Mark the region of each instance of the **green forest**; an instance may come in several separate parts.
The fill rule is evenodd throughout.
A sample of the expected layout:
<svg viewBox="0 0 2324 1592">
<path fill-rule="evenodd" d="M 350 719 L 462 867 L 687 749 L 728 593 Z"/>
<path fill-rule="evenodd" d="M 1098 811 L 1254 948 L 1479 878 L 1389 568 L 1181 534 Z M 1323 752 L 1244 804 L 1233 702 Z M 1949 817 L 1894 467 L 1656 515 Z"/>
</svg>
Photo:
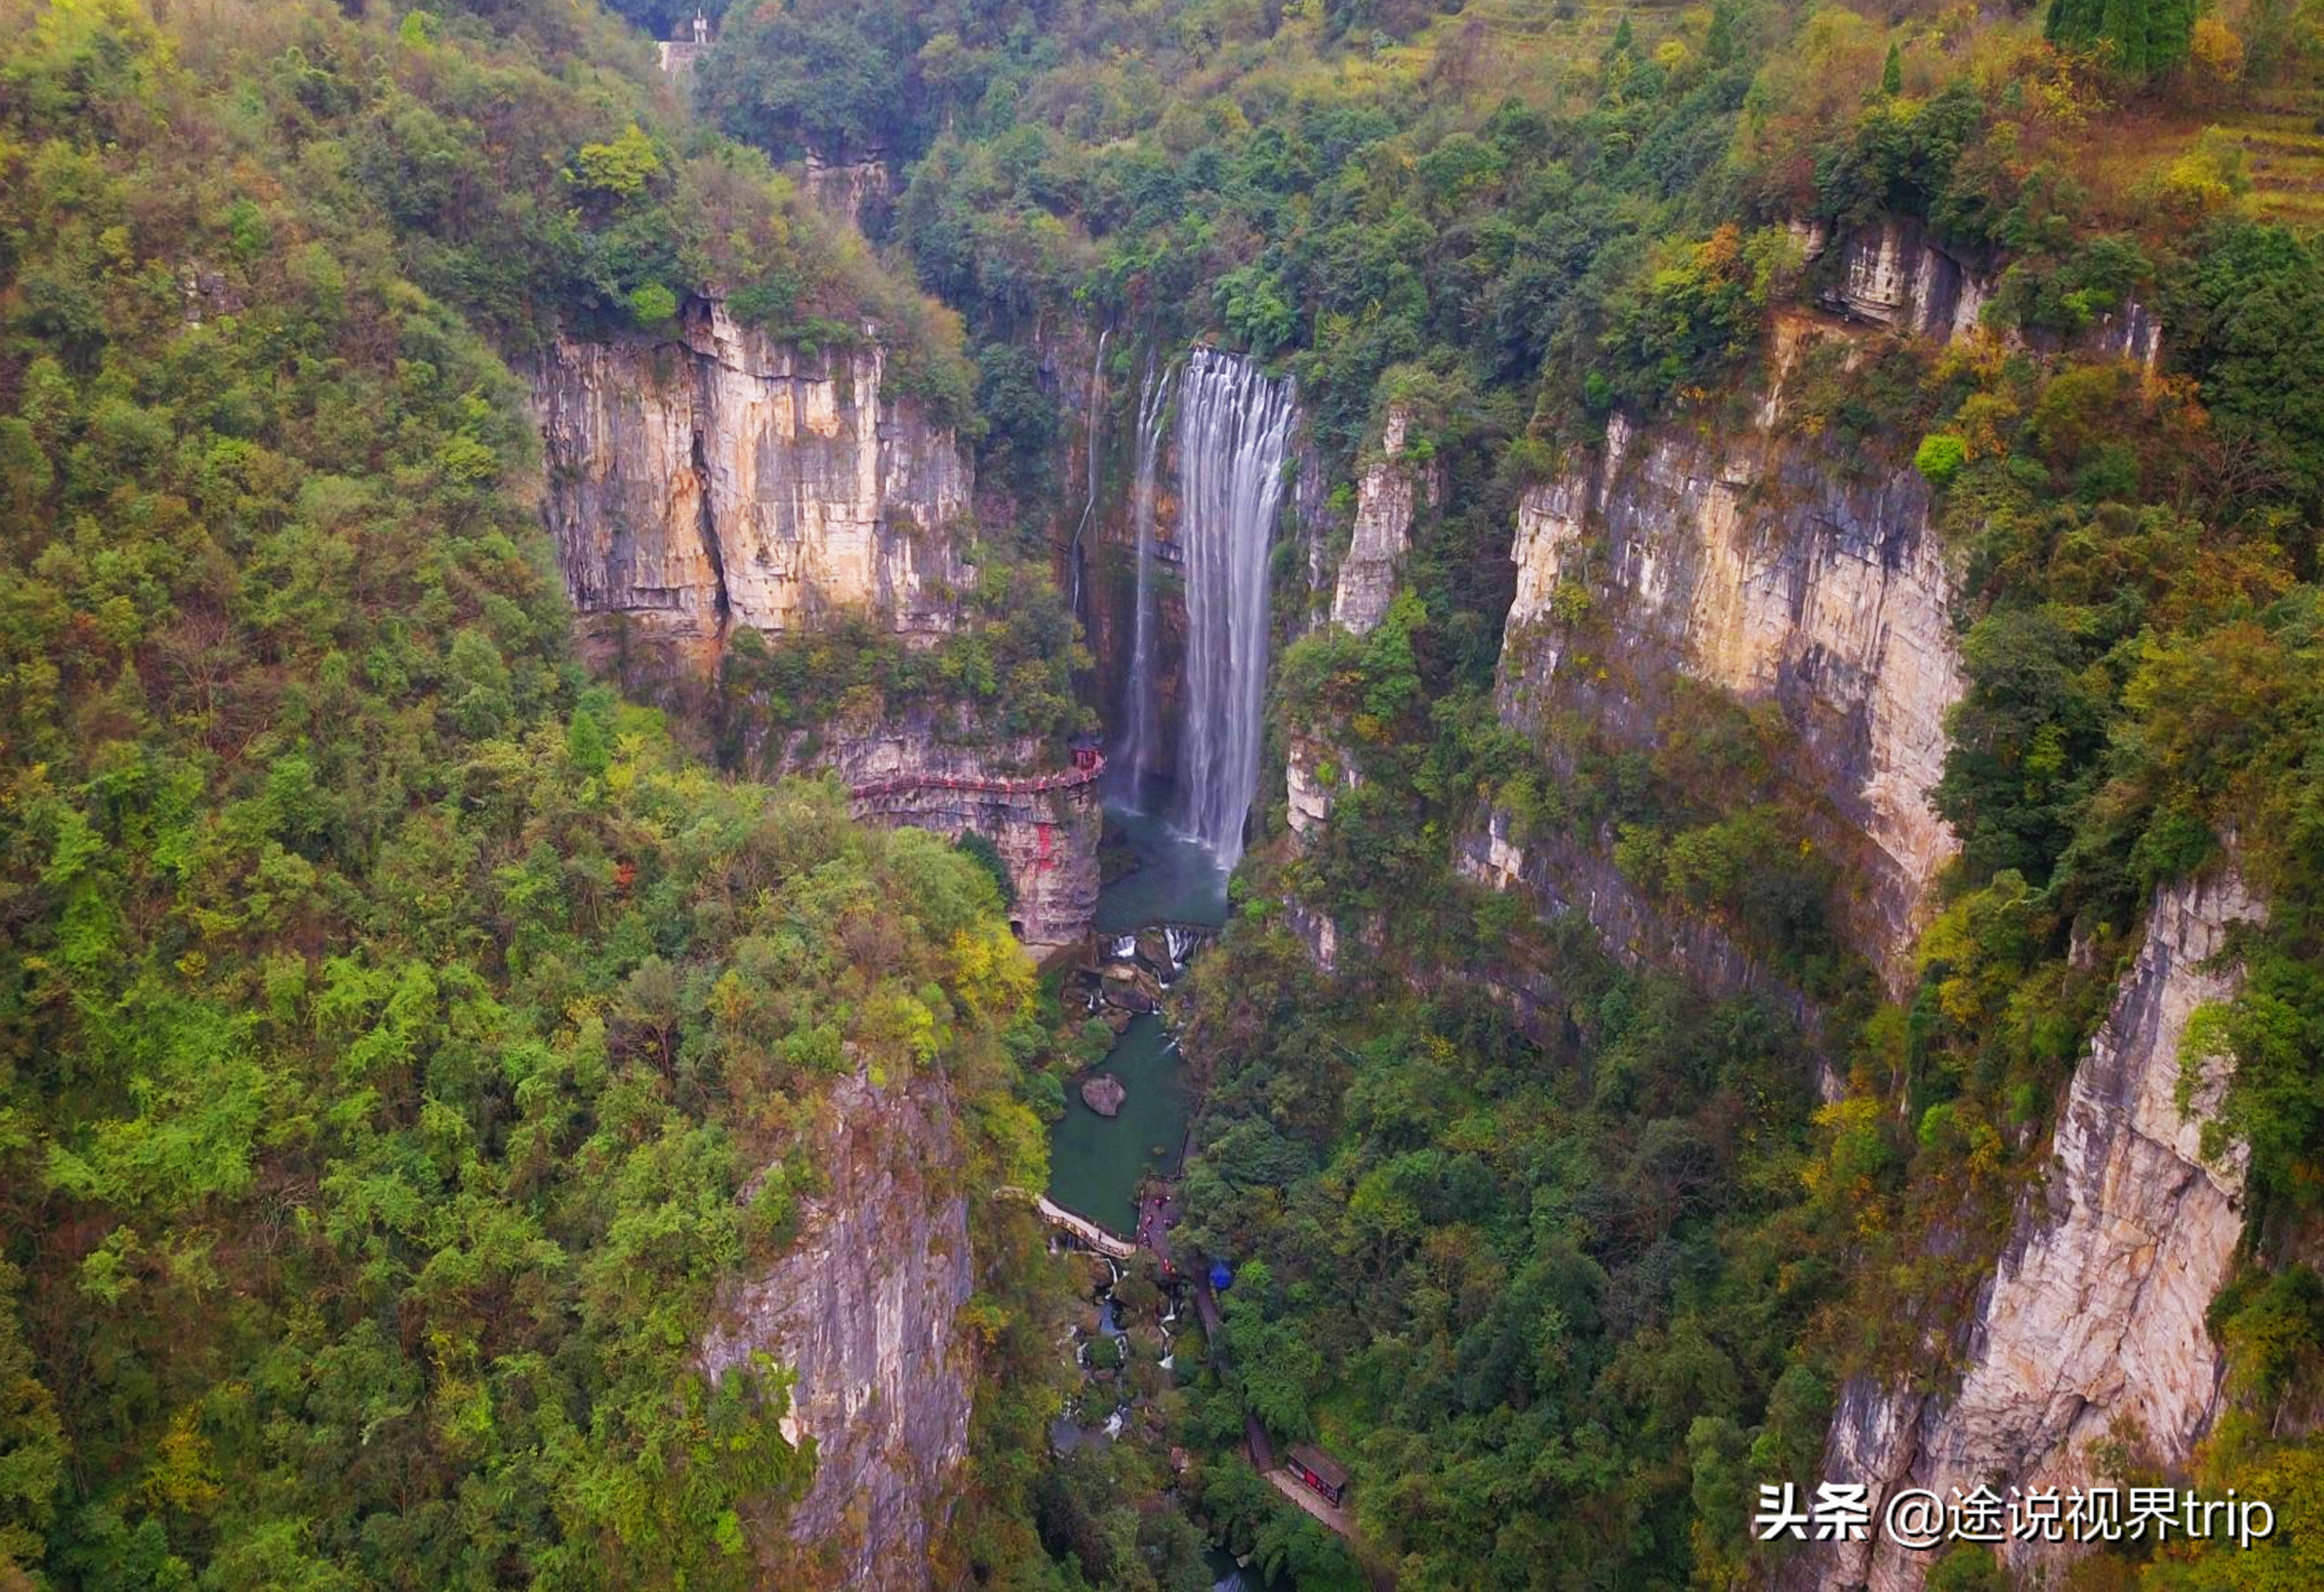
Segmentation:
<svg viewBox="0 0 2324 1592">
<path fill-rule="evenodd" d="M 894 1584 L 1202 1592 L 1230 1554 L 1252 1587 L 1758 1587 L 1803 1563 L 1749 1529 L 1758 1485 L 1819 1480 L 1835 1406 L 1851 1378 L 1958 1379 L 1956 1331 L 2044 1175 L 2066 1091 L 2164 888 L 2231 862 L 2267 912 L 2234 935 L 2241 990 L 2190 1022 L 2181 1083 L 2233 1056 L 2205 1153 L 2242 1157 L 2241 1240 L 2206 1321 L 2225 1379 L 2183 1483 L 2273 1501 L 2268 1541 L 2108 1544 L 2049 1584 L 2175 1591 L 2324 1585 L 2324 11 L 2311 0 L 1599 5 L 1532 0 L 731 0 L 688 79 L 655 62 L 696 8 L 657 0 L 0 0 L 0 1589 L 784 1586 L 769 1552 L 820 1461 L 785 1433 L 791 1376 L 770 1357 L 713 1377 L 696 1348 L 724 1289 L 797 1247 L 839 1084 L 949 1105 L 974 1265 L 960 1327 L 974 1413 L 928 1554 Z M 1237 1264 L 1216 1336 L 1148 1381 L 1163 1439 L 1052 1452 L 1079 1273 L 1053 1256 L 1028 1204 L 1090 1031 L 1009 935 L 1009 869 L 991 843 L 859 824 L 836 779 L 779 776 L 835 731 L 936 713 L 951 741 L 1064 744 L 1109 727 L 1062 572 L 1086 478 L 1071 457 L 1085 373 L 1047 370 L 1062 326 L 1102 327 L 1116 435 L 1148 360 L 1208 343 L 1295 379 L 1333 557 L 1392 408 L 1443 491 L 1418 511 L 1386 619 L 1363 636 L 1316 619 L 1294 509 L 1277 530 L 1264 777 L 1226 930 L 1170 996 L 1199 1092 L 1176 1241 Z M 1781 717 L 1708 685 L 1676 689 L 1637 738 L 1576 708 L 1514 725 L 1501 677 L 1518 505 L 1634 428 L 1714 439 L 1756 424 L 1784 330 L 1829 321 L 1839 255 L 1803 242 L 1895 223 L 1992 271 L 1974 336 L 1822 344 L 1784 373 L 1781 440 L 1923 493 L 1953 588 L 1960 683 L 1931 803 L 1956 839 L 1900 997 L 1845 932 L 1846 870 Z M 957 436 L 1009 519 L 979 524 L 958 628 L 922 648 L 856 614 L 808 636 L 738 635 L 699 718 L 592 673 L 539 509 L 542 451 L 522 373 L 560 335 L 660 338 L 709 294 L 747 327 L 802 349 L 880 347 L 893 396 Z M 1800 998 L 1716 995 L 1459 866 L 1489 814 L 1536 854 L 1595 856 L 1669 921 L 1712 928 Z M 1354 1476 L 1347 1538 L 1287 1504 L 1247 1457 L 1251 1422 L 1278 1444 L 1323 1443 Z M 1284 764 L 1298 739 L 1350 778 L 1317 833 L 1292 835 Z M 877 161 L 892 186 L 850 226 L 807 193 L 805 161 Z M 1572 578 L 1543 621 L 1569 656 L 1610 654 L 1622 624 Z M 1945 1592 L 2017 1585 L 1990 1551 L 1963 1544 L 1929 1568 Z M 2162 328 L 2151 366 L 2106 340 L 2136 308 Z M 2108 1456 L 2126 1483 L 2162 1474 L 2128 1431 Z M 1333 972 L 1302 936 L 1316 914 L 1343 926 Z M 1120 1296 L 1160 1297 L 1142 1259 Z"/>
</svg>

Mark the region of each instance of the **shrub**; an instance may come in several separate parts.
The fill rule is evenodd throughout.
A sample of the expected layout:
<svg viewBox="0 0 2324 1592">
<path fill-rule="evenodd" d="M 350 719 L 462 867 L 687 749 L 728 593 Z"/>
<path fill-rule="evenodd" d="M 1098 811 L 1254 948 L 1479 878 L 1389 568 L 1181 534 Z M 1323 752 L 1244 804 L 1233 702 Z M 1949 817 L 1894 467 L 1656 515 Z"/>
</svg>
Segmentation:
<svg viewBox="0 0 2324 1592">
<path fill-rule="evenodd" d="M 1964 467 L 1967 461 L 1967 449 L 1962 438 L 1952 434 L 1934 433 L 1923 437 L 1914 456 L 1914 466 L 1934 489 L 1941 491 L 1950 485 Z"/>
</svg>

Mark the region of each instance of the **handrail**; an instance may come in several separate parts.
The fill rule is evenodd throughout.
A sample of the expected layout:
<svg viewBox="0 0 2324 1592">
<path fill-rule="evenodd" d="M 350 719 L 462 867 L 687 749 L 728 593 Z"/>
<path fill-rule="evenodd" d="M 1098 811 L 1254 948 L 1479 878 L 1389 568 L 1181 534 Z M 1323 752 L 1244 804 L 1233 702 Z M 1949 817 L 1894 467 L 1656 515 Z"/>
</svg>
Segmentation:
<svg viewBox="0 0 2324 1592">
<path fill-rule="evenodd" d="M 995 1196 L 1030 1200 L 1043 1219 L 1079 1238 L 1114 1259 L 1126 1260 L 1137 1254 L 1137 1245 L 1116 1235 L 1091 1219 L 1059 1205 L 1044 1194 L 1034 1194 L 1019 1187 L 1005 1185 L 993 1190 Z"/>
<path fill-rule="evenodd" d="M 927 789 L 949 789 L 1006 795 L 1033 795 L 1081 787 L 1096 780 L 1102 773 L 1105 760 L 1102 754 L 1093 754 L 1089 764 L 1047 775 L 1010 778 L 940 775 L 907 775 L 850 787 L 850 799 L 859 801 Z"/>
</svg>

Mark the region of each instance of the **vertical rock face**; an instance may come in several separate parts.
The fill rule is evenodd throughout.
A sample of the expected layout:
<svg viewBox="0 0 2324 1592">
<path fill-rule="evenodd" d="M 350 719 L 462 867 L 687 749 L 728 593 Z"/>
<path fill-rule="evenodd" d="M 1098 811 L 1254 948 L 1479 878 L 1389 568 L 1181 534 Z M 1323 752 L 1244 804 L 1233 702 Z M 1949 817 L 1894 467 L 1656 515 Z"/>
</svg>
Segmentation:
<svg viewBox="0 0 2324 1592">
<path fill-rule="evenodd" d="M 2150 910 L 2144 943 L 2070 1085 L 2043 1185 L 2029 1195 L 1968 1336 L 1968 1371 L 1950 1400 L 1856 1382 L 1845 1391 L 1827 1449 L 1826 1478 L 1868 1482 L 1876 1501 L 1897 1486 L 2060 1486 L 2092 1481 L 2089 1448 L 2127 1419 L 2150 1458 L 2174 1471 L 2184 1467 L 2214 1414 L 2222 1367 L 2204 1320 L 2241 1234 L 2242 1152 L 2207 1164 L 2200 1153 L 2200 1128 L 2223 1095 L 2233 1063 L 2217 1058 L 2201 1066 L 2185 1116 L 2179 1111 L 2180 1043 L 2195 1008 L 2230 998 L 2240 985 L 2236 970 L 2208 966 L 2224 949 L 2230 926 L 2261 916 L 2232 869 L 2211 879 L 2159 890 Z M 1922 1584 L 1928 1562 L 1885 1542 L 1855 1544 L 1821 1569 L 1822 1584 L 1909 1592 Z M 2021 1574 L 2032 1572 L 2031 1543 L 2004 1548 Z"/>
<path fill-rule="evenodd" d="M 1286 762 L 1287 824 L 1296 841 L 1305 842 L 1328 821 L 1333 803 L 1344 778 L 1352 784 L 1352 771 L 1342 768 L 1332 746 L 1296 732 L 1291 736 Z"/>
<path fill-rule="evenodd" d="M 1664 916 L 1637 893 L 1604 853 L 1557 840 L 1523 847 L 1511 837 L 1505 814 L 1493 814 L 1482 830 L 1462 839 L 1453 860 L 1462 876 L 1504 892 L 1524 888 L 1550 913 L 1579 912 L 1609 955 L 1627 967 L 1681 971 L 1695 987 L 1717 998 L 1750 992 L 1761 996 L 1805 1030 L 1816 1028 L 1820 1016 L 1811 1004 L 1713 922 L 1701 918 Z M 1819 1081 L 1827 1100 L 1844 1093 L 1844 1080 L 1828 1071 Z"/>
<path fill-rule="evenodd" d="M 1514 550 L 1518 573 L 1501 664 L 1503 719 L 1522 729 L 1556 705 L 1579 707 L 1618 737 L 1646 744 L 1674 676 L 1684 675 L 1779 709 L 1803 755 L 1788 775 L 1824 815 L 1818 839 L 1842 859 L 1855 887 L 1840 913 L 1851 943 L 1899 989 L 1910 980 L 1909 946 L 1924 916 L 1926 889 L 1954 842 L 1925 797 L 1943 769 L 1945 714 L 1962 689 L 1948 607 L 1951 589 L 1921 481 L 1908 470 L 1851 480 L 1845 462 L 1820 446 L 1752 427 L 1714 440 L 1674 428 L 1640 435 L 1617 416 L 1600 457 L 1525 493 Z M 1570 663 L 1579 630 L 1559 600 L 1570 587 L 1572 604 L 1605 619 L 1587 633 L 1588 667 Z"/>
<path fill-rule="evenodd" d="M 707 676 L 732 626 L 791 632 L 842 610 L 862 610 L 902 635 L 935 635 L 956 622 L 954 594 L 969 578 L 952 533 L 969 508 L 970 471 L 953 434 L 881 391 L 885 359 L 878 345 L 808 355 L 736 323 L 716 300 L 694 299 L 669 337 L 554 342 L 532 371 L 532 400 L 543 437 L 547 478 L 543 504 L 586 650 L 602 658 L 622 645 L 648 669 L 679 678 Z"/>
<path fill-rule="evenodd" d="M 1849 232 L 1840 241 L 1833 276 L 1821 297 L 1828 307 L 1854 319 L 1904 334 L 1951 342 L 1974 334 L 2000 284 L 2000 274 L 1987 262 L 1945 247 L 1929 235 L 1923 222 L 1893 216 Z M 2141 302 L 2131 299 L 2071 336 L 2006 334 L 2014 345 L 2038 345 L 2052 353 L 2068 345 L 2087 355 L 2135 360 L 2152 370 L 2160 360 L 2160 319 Z M 1824 253 L 1830 235 L 1822 223 L 1793 223 L 1791 232 L 1810 261 Z"/>
<path fill-rule="evenodd" d="M 801 1238 L 782 1259 L 729 1288 L 698 1350 L 699 1364 L 713 1376 L 762 1352 L 796 1375 L 787 1435 L 816 1442 L 816 1469 L 810 1489 L 789 1513 L 782 1541 L 752 1543 L 769 1586 L 908 1588 L 929 1586 L 928 1544 L 942 1523 L 966 1447 L 972 1375 L 955 1319 L 973 1291 L 964 1201 L 953 1182 L 959 1158 L 948 1110 L 933 1080 L 890 1093 L 856 1078 L 834 1091 L 814 1156 L 830 1180 L 825 1193 L 804 1203 Z"/>
<path fill-rule="evenodd" d="M 1834 307 L 1859 319 L 1904 333 L 1951 340 L 1972 332 L 1993 290 L 1993 279 L 1931 241 L 1920 223 L 1893 216 L 1851 233 L 1842 243 L 1838 282 L 1828 298 Z"/>
<path fill-rule="evenodd" d="M 1402 457 L 1411 418 L 1401 404 L 1391 408 L 1386 420 L 1379 455 L 1369 463 L 1360 475 L 1351 545 L 1339 570 L 1331 619 L 1356 634 L 1365 634 L 1380 623 L 1393 597 L 1418 502 L 1434 506 L 1442 493 L 1441 473 L 1432 465 L 1415 467 Z"/>
<path fill-rule="evenodd" d="M 882 151 L 873 149 L 851 157 L 828 158 L 810 150 L 804 161 L 805 186 L 809 195 L 829 213 L 861 229 L 878 229 L 894 193 L 893 178 Z"/>
<path fill-rule="evenodd" d="M 742 767 L 765 778 L 822 768 L 835 774 L 851 793 L 851 808 L 857 820 L 886 827 L 920 827 L 952 840 L 972 832 L 991 840 L 1010 874 L 1016 898 L 1010 913 L 1011 926 L 1037 957 L 1081 941 L 1094 915 L 1100 881 L 1097 854 L 1102 820 L 1094 776 L 1040 770 L 1048 749 L 1034 738 L 995 736 L 924 713 L 859 725 L 837 724 L 774 741 L 745 733 L 742 741 Z"/>
</svg>

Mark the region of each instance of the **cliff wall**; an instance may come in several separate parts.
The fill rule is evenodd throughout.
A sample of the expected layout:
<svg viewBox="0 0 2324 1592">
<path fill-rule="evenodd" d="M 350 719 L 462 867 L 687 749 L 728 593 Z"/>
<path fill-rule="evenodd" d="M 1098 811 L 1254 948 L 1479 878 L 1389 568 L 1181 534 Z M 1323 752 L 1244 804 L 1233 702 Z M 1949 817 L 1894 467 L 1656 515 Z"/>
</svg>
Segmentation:
<svg viewBox="0 0 2324 1592">
<path fill-rule="evenodd" d="M 1432 464 L 1415 464 L 1403 456 L 1412 417 L 1402 405 L 1392 406 L 1387 416 L 1379 451 L 1366 462 L 1359 477 L 1355 513 L 1350 545 L 1337 573 L 1331 612 L 1332 621 L 1359 635 L 1370 633 L 1385 616 L 1395 593 L 1418 506 L 1435 505 L 1443 491 L 1442 473 Z"/>
<path fill-rule="evenodd" d="M 1507 627 L 1499 686 L 1504 722 L 1530 731 L 1554 712 L 1580 712 L 1617 741 L 1646 747 L 1681 676 L 1776 708 L 1797 751 L 1784 780 L 1803 796 L 1815 835 L 1852 884 L 1837 907 L 1844 936 L 1899 991 L 1911 982 L 1910 943 L 1926 916 L 1928 886 L 1955 844 L 1925 797 L 1943 769 L 1945 714 L 1962 689 L 1949 608 L 1951 587 L 1922 482 L 1907 468 L 1866 474 L 1814 438 L 1784 434 L 1779 392 L 1761 405 L 1753 424 L 1708 437 L 1675 425 L 1641 432 L 1616 416 L 1601 449 L 1523 495 L 1516 533 L 1517 590 Z M 1617 905 L 1612 888 L 1586 892 L 1601 929 L 1654 916 L 1643 901 Z M 1489 840 L 1471 848 L 1480 877 L 1512 879 L 1524 870 L 1489 866 Z M 1570 584 L 1580 600 L 1561 610 L 1558 594 Z M 1638 934 L 1617 928 L 1609 937 L 1637 944 Z"/>
<path fill-rule="evenodd" d="M 649 684 L 708 677 L 733 626 L 792 632 L 843 610 L 859 610 L 903 636 L 933 637 L 957 623 L 955 594 L 970 579 L 954 533 L 969 511 L 971 470 L 952 433 L 883 391 L 884 355 L 877 344 L 808 354 L 735 322 L 717 299 L 693 299 L 669 336 L 591 341 L 558 337 L 531 370 L 531 398 L 544 441 L 544 507 L 586 654 Z"/>
<path fill-rule="evenodd" d="M 2024 1198 L 2015 1231 L 1980 1298 L 1966 1336 L 1966 1374 L 1950 1397 L 1858 1378 L 1844 1389 L 1827 1446 L 1824 1478 L 1868 1483 L 1876 1506 L 1896 1487 L 2068 1486 L 2095 1479 L 2089 1448 L 2126 1421 L 2148 1459 L 2180 1476 L 2214 1415 L 2223 1367 L 2204 1317 L 2227 1272 L 2241 1230 L 2242 1154 L 2207 1163 L 2199 1151 L 2200 1127 L 2225 1090 L 2232 1060 L 2207 1063 L 2183 1117 L 2177 1105 L 2181 1039 L 2195 1008 L 2231 998 L 2241 982 L 2235 968 L 2215 966 L 2234 925 L 2261 915 L 2233 870 L 2156 893 L 2142 948 L 2070 1084 L 2044 1179 Z M 1814 1585 L 1914 1592 L 1927 1574 L 1928 1561 L 1886 1541 L 1851 1543 L 1815 1565 Z M 2033 1577 L 2034 1543 L 2003 1547 L 2016 1575 Z"/>
<path fill-rule="evenodd" d="M 587 658 L 650 689 L 699 687 L 714 672 L 736 626 L 779 635 L 810 629 L 844 611 L 862 612 L 908 640 L 931 641 L 961 622 L 955 595 L 972 578 L 955 531 L 969 520 L 972 472 L 953 434 L 883 391 L 884 356 L 877 345 L 808 355 L 734 322 L 716 299 L 694 299 L 670 337 L 555 342 L 532 371 L 532 395 L 545 445 L 544 505 Z M 989 837 L 1012 870 L 1024 938 L 1038 952 L 1077 939 L 1095 906 L 1095 814 L 1065 796 L 977 798 L 956 789 L 862 810 L 865 819 Z M 1054 749 L 938 733 L 929 715 L 905 723 L 831 727 L 772 746 L 747 722 L 741 726 L 744 766 L 768 778 L 829 767 L 852 787 L 903 778 L 1004 781 L 1038 766 Z"/>
<path fill-rule="evenodd" d="M 1046 766 L 1052 750 L 1034 738 L 998 736 L 932 712 L 859 724 L 835 723 L 773 739 L 745 728 L 740 742 L 742 766 L 762 778 L 827 769 L 850 789 L 853 815 L 880 827 L 918 827 L 954 840 L 973 832 L 991 840 L 1010 874 L 1016 898 L 1009 915 L 1012 928 L 1035 955 L 1041 956 L 1082 940 L 1095 912 L 1099 885 L 1098 849 L 1102 818 L 1094 779 Z"/>
<path fill-rule="evenodd" d="M 956 1183 L 960 1155 L 949 1108 L 933 1078 L 899 1090 L 881 1090 L 861 1077 L 844 1081 L 827 1101 L 812 1156 L 828 1178 L 823 1192 L 803 1201 L 800 1237 L 783 1256 L 728 1287 L 699 1346 L 698 1363 L 712 1375 L 763 1352 L 796 1376 L 785 1435 L 816 1444 L 816 1469 L 809 1490 L 789 1513 L 781 1540 L 752 1543 L 769 1587 L 916 1588 L 930 1585 L 928 1546 L 947 1516 L 967 1439 L 973 1372 L 956 1317 L 973 1288 L 965 1203 Z"/>
<path fill-rule="evenodd" d="M 1943 246 L 1915 219 L 1890 216 L 1845 232 L 1829 262 L 1820 299 L 1826 307 L 1857 321 L 1903 334 L 1950 342 L 1975 333 L 2001 284 L 2000 262 Z M 2010 343 L 2053 353 L 2069 346 L 2087 357 L 2131 359 L 2153 370 L 2161 359 L 2161 322 L 2153 310 L 2133 299 L 2102 314 L 2074 337 L 2008 336 Z M 1831 235 L 1822 222 L 1793 224 L 1792 234 L 1808 262 L 1818 262 L 1831 245 Z"/>
</svg>

